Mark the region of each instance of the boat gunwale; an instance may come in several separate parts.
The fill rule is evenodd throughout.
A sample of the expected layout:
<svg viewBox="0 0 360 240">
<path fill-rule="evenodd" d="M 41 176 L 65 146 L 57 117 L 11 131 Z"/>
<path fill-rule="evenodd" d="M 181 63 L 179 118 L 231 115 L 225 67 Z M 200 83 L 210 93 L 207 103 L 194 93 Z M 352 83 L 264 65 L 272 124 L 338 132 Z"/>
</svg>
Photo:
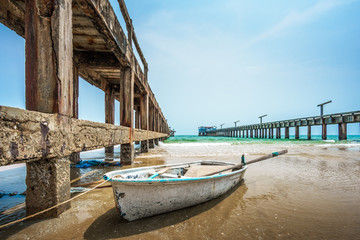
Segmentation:
<svg viewBox="0 0 360 240">
<path fill-rule="evenodd" d="M 195 181 L 208 180 L 216 178 L 221 178 L 230 176 L 241 173 L 247 169 L 247 166 L 244 166 L 240 169 L 227 173 L 218 173 L 210 176 L 198 177 L 175 178 L 155 179 L 125 179 L 117 178 L 115 179 L 111 178 L 111 175 L 117 175 L 121 172 L 127 172 L 129 173 L 134 172 L 151 169 L 160 169 L 166 167 L 174 167 L 179 166 L 179 167 L 191 164 L 201 163 L 205 162 L 210 163 L 220 163 L 230 165 L 236 165 L 236 163 L 225 162 L 211 161 L 197 161 L 193 162 L 190 162 L 174 164 L 163 165 L 159 165 L 144 167 L 133 168 L 121 170 L 112 171 L 107 173 L 103 176 L 104 180 L 116 183 L 125 183 L 123 184 L 130 183 L 128 184 L 145 183 L 149 184 L 158 183 L 167 183 L 188 182 Z M 110 174 L 110 176 L 107 175 Z"/>
</svg>

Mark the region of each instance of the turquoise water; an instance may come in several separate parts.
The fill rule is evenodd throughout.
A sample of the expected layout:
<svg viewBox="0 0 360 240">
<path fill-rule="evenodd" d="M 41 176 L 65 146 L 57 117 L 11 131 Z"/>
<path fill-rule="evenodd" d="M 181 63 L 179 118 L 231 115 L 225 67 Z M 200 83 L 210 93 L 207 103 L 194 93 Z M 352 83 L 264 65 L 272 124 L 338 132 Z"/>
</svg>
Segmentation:
<svg viewBox="0 0 360 240">
<path fill-rule="evenodd" d="M 340 143 L 344 144 L 359 143 L 360 141 L 360 135 L 349 135 L 348 140 L 344 141 L 339 141 L 337 135 L 328 135 L 328 140 L 322 140 L 320 135 L 313 135 L 311 140 L 307 140 L 307 135 L 300 135 L 300 140 L 295 140 L 295 135 L 290 135 L 290 139 L 284 139 L 284 136 L 282 136 L 282 139 L 266 139 L 244 138 L 220 137 L 203 136 L 189 135 L 179 135 L 174 137 L 170 137 L 169 139 L 165 140 L 165 143 L 188 143 L 192 142 L 207 143 L 227 143 L 242 144 L 254 143 L 258 144 L 261 143 L 265 144 L 282 143 L 286 144 L 287 142 L 293 144 L 299 143 L 300 144 L 311 144 L 332 143 L 336 143 L 336 144 Z"/>
</svg>

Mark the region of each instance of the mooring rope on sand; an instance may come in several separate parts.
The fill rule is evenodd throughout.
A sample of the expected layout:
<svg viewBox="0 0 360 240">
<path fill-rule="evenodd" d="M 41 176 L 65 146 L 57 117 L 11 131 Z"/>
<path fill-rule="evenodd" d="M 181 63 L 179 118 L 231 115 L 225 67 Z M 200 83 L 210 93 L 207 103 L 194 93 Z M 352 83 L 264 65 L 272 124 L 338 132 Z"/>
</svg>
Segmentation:
<svg viewBox="0 0 360 240">
<path fill-rule="evenodd" d="M 44 210 L 34 214 L 21 219 L 16 220 L 6 224 L 0 226 L 0 229 L 22 221 L 26 220 L 44 213 L 50 210 L 60 206 L 73 200 L 91 191 L 104 184 L 110 180 L 112 179 L 110 178 L 103 182 L 84 192 L 74 197 L 56 205 Z"/>
</svg>

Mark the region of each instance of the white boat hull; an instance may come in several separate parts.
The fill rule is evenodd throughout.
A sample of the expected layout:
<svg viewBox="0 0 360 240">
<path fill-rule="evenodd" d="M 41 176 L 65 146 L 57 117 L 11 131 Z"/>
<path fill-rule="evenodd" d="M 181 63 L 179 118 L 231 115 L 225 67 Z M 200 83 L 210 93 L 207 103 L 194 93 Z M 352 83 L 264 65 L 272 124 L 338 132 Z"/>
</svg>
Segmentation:
<svg viewBox="0 0 360 240">
<path fill-rule="evenodd" d="M 113 192 L 116 206 L 121 216 L 126 220 L 130 221 L 167 212 L 191 206 L 216 198 L 228 191 L 238 183 L 243 178 L 246 168 L 246 167 L 233 172 L 206 177 L 178 179 L 154 179 L 138 181 L 125 179 L 121 181 L 112 181 Z M 116 170 L 113 175 L 117 172 L 122 172 Z"/>
</svg>

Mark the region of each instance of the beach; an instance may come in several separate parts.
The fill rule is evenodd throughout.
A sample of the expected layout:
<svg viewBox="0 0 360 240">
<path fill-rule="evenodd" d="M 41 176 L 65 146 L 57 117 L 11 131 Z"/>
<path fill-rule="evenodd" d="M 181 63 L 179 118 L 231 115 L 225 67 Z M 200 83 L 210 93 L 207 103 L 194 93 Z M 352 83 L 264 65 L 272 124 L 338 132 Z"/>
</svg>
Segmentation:
<svg viewBox="0 0 360 240">
<path fill-rule="evenodd" d="M 341 141 L 331 140 L 326 141 L 247 139 L 187 136 L 178 136 L 167 140 L 145 154 L 137 155 L 133 166 L 111 167 L 96 167 L 88 169 L 72 169 L 72 179 L 89 171 L 98 170 L 95 174 L 79 182 L 99 180 L 103 173 L 114 169 L 203 160 L 213 160 L 240 163 L 240 157 L 244 152 L 246 161 L 276 151 L 287 149 L 288 154 L 250 165 L 241 183 L 221 197 L 192 207 L 131 222 L 127 222 L 121 219 L 116 210 L 111 188 L 96 189 L 85 195 L 78 198 L 71 203 L 71 209 L 62 214 L 58 218 L 41 220 L 29 220 L 0 230 L 0 239 L 206 239 L 357 239 L 360 233 L 360 142 L 356 140 Z M 93 154 L 104 157 L 101 152 L 92 152 L 88 158 L 96 158 Z"/>
</svg>

